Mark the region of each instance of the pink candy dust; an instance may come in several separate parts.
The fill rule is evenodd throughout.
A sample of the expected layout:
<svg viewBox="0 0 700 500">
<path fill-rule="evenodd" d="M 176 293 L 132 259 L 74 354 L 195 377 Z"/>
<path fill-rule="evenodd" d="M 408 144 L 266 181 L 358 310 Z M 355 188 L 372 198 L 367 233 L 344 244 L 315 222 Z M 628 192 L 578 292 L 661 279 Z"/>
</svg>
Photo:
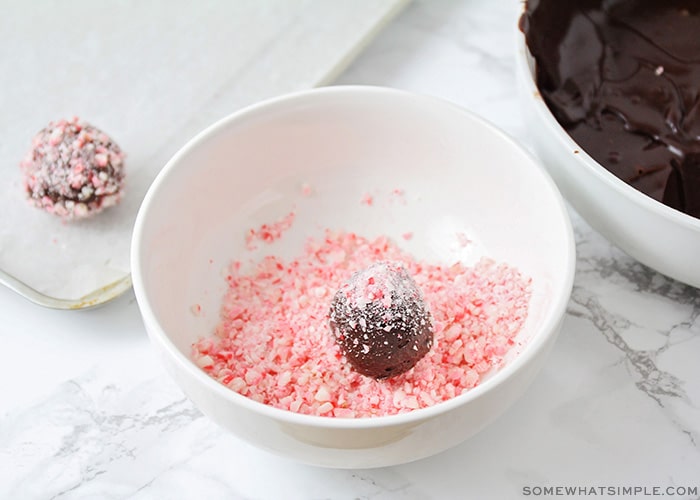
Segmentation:
<svg viewBox="0 0 700 500">
<path fill-rule="evenodd" d="M 245 235 L 246 247 L 249 250 L 256 250 L 257 248 L 256 241 L 270 244 L 281 238 L 285 232 L 291 228 L 296 216 L 295 211 L 292 211 L 279 220 L 270 224 L 266 223 L 261 225 L 258 229 L 250 228 Z"/>
<path fill-rule="evenodd" d="M 459 263 L 449 266 L 416 261 L 383 236 L 371 241 L 353 233 L 327 231 L 322 240 L 309 240 L 302 255 L 288 262 L 273 256 L 266 257 L 247 272 L 239 262 L 233 262 L 228 278 L 229 289 L 224 299 L 220 322 L 213 336 L 199 340 L 193 346 L 193 357 L 198 365 L 219 382 L 247 397 L 272 406 L 305 414 L 340 417 L 369 417 L 402 413 L 450 399 L 478 385 L 485 374 L 500 364 L 526 319 L 530 294 L 530 280 L 511 267 L 484 258 L 471 268 Z M 329 306 L 334 293 L 353 273 L 379 260 L 400 261 L 422 290 L 434 324 L 434 346 L 410 371 L 393 378 L 378 380 L 360 375 L 342 357 L 328 326 Z"/>
</svg>

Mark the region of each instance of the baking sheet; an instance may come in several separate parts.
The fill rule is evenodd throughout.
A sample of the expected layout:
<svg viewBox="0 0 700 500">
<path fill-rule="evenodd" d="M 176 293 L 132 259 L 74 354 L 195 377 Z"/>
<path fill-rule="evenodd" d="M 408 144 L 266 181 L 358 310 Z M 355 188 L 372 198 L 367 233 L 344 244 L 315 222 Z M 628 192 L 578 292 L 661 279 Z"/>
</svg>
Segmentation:
<svg viewBox="0 0 700 500">
<path fill-rule="evenodd" d="M 188 139 L 213 122 L 250 103 L 287 92 L 308 88 L 329 82 L 404 5 L 406 0 L 242 0 L 191 2 L 98 2 L 86 1 L 6 3 L 0 22 L 0 41 L 6 52 L 0 60 L 0 107 L 3 111 L 3 139 L 0 143 L 0 165 L 3 181 L 0 187 L 0 268 L 44 294 L 75 300 L 128 274 L 130 237 L 137 210 L 150 183 L 165 163 Z M 28 150 L 32 136 L 51 121 L 76 115 L 107 132 L 126 153 L 126 194 L 121 204 L 91 219 L 67 223 L 26 203 L 18 163 Z"/>
</svg>

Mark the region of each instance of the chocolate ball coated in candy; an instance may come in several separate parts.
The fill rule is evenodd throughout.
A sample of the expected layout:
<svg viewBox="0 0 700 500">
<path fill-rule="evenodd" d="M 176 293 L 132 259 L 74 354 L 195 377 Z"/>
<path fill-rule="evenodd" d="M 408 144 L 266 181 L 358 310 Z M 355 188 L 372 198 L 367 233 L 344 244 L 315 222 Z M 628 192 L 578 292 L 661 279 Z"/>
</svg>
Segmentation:
<svg viewBox="0 0 700 500">
<path fill-rule="evenodd" d="M 433 329 L 431 315 L 423 300 L 422 293 L 413 279 L 402 265 L 394 262 L 382 261 L 354 274 L 333 296 L 330 311 L 330 327 L 343 354 L 357 372 L 378 379 L 396 376 L 410 369 L 429 352 L 433 341 Z"/>
<path fill-rule="evenodd" d="M 102 131 L 76 118 L 51 123 L 34 137 L 31 149 L 20 165 L 24 178 L 24 186 L 31 203 L 44 210 L 68 220 L 88 217 L 118 203 L 121 199 L 124 179 L 124 155 L 118 145 Z"/>
</svg>

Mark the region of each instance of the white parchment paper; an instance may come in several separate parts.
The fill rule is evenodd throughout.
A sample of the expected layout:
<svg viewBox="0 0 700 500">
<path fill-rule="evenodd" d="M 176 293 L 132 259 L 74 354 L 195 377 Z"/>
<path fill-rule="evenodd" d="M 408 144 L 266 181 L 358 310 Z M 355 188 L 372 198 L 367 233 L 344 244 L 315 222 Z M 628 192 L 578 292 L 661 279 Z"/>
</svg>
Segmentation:
<svg viewBox="0 0 700 500">
<path fill-rule="evenodd" d="M 323 0 L 151 1 L 97 2 L 90 1 L 22 2 L 5 3 L 0 22 L 0 104 L 3 137 L 0 143 L 0 268 L 43 293 L 62 298 L 79 298 L 128 274 L 130 237 L 137 210 L 150 183 L 166 162 L 188 139 L 213 122 L 257 100 L 326 83 L 340 71 L 362 47 L 404 4 L 404 0 Z M 26 203 L 18 163 L 30 146 L 31 137 L 49 121 L 77 115 L 109 134 L 126 151 L 126 194 L 121 204 L 89 220 L 67 223 Z"/>
</svg>

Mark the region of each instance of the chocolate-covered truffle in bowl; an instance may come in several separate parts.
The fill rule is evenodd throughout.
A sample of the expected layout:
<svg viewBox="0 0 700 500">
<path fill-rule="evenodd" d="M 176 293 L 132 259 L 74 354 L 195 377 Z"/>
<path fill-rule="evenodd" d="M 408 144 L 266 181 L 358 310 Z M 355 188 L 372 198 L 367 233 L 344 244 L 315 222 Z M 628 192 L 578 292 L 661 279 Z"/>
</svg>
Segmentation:
<svg viewBox="0 0 700 500">
<path fill-rule="evenodd" d="M 417 284 L 401 264 L 382 260 L 354 274 L 334 295 L 330 310 L 330 325 L 334 336 L 348 362 L 361 374 L 379 379 L 396 376 L 409 370 L 430 351 L 433 340 L 432 318 Z"/>
<path fill-rule="evenodd" d="M 68 220 L 84 218 L 98 213 L 110 206 L 116 205 L 121 200 L 124 177 L 124 154 L 116 143 L 102 131 L 76 117 L 70 120 L 61 120 L 51 123 L 34 137 L 31 149 L 20 165 L 24 178 L 24 185 L 30 202 L 39 208 Z"/>
</svg>

